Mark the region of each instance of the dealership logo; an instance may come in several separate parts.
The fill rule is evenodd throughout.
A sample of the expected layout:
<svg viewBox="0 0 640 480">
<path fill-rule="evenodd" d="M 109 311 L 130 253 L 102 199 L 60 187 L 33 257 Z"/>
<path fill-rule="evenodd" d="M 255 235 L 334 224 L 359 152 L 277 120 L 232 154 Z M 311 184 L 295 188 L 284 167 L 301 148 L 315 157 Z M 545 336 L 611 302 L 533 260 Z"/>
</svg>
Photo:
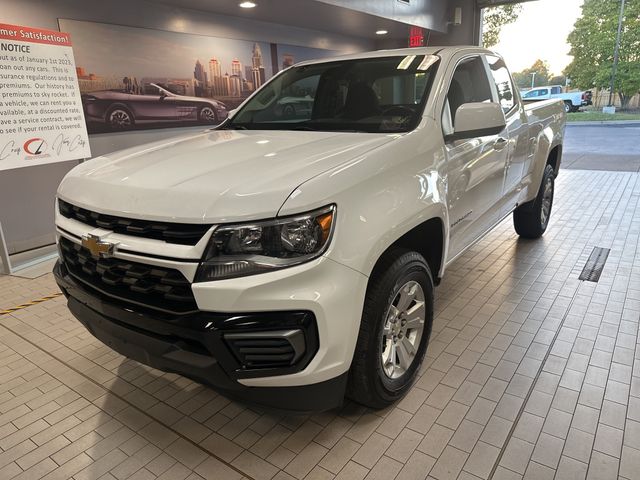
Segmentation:
<svg viewBox="0 0 640 480">
<path fill-rule="evenodd" d="M 24 143 L 23 147 L 24 151 L 30 155 L 36 156 L 41 155 L 46 151 L 47 144 L 45 140 L 41 138 L 31 138 Z"/>
</svg>

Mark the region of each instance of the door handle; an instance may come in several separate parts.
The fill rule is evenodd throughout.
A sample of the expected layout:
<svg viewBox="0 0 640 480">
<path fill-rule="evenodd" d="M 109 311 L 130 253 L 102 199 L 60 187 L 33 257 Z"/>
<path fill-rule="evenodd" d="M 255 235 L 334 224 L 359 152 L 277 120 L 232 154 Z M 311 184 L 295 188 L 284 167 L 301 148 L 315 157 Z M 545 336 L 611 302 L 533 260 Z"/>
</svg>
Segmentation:
<svg viewBox="0 0 640 480">
<path fill-rule="evenodd" d="M 508 143 L 508 140 L 502 137 L 500 137 L 495 140 L 493 144 L 493 148 L 498 151 L 502 150 Z"/>
</svg>

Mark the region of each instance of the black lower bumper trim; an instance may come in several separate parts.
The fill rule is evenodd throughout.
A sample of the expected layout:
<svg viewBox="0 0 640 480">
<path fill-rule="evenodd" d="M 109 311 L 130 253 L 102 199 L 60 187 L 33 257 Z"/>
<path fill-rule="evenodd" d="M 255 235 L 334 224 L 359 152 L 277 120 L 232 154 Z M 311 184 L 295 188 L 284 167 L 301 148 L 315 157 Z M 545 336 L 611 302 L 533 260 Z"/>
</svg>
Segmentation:
<svg viewBox="0 0 640 480">
<path fill-rule="evenodd" d="M 213 387 L 225 395 L 244 401 L 274 408 L 302 412 L 322 411 L 336 407 L 342 404 L 347 382 L 347 374 L 316 384 L 288 387 L 248 387 L 238 382 L 235 374 L 231 376 L 222 364 L 232 361 L 232 355 L 224 346 L 221 333 L 193 330 L 194 319 L 189 326 L 178 325 L 179 320 L 171 322 L 150 318 L 146 315 L 115 305 L 89 294 L 66 273 L 62 265 L 56 264 L 54 272 L 58 284 L 67 297 L 69 310 L 87 329 L 96 338 L 122 355 L 160 370 L 177 373 Z M 219 355 L 210 355 L 215 350 Z M 203 341 L 208 334 L 211 338 Z M 199 349 L 197 345 L 207 345 Z"/>
</svg>

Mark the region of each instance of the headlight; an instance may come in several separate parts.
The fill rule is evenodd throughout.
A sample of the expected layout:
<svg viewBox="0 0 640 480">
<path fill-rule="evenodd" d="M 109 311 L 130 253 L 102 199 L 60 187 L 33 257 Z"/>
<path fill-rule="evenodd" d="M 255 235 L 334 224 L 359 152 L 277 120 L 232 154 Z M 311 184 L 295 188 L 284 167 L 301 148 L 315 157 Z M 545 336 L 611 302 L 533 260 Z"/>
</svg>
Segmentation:
<svg viewBox="0 0 640 480">
<path fill-rule="evenodd" d="M 304 214 L 245 224 L 221 226 L 215 229 L 195 278 L 196 283 L 251 275 L 288 267 L 309 261 L 319 256 L 326 250 L 332 235 L 336 211 L 334 205 Z"/>
</svg>

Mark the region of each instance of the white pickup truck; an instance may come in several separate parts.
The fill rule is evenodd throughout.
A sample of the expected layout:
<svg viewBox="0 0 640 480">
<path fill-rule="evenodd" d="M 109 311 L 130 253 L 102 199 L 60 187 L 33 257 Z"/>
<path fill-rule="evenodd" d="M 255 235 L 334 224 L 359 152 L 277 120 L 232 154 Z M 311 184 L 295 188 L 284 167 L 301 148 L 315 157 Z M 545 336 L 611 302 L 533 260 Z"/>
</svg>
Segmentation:
<svg viewBox="0 0 640 480">
<path fill-rule="evenodd" d="M 592 105 L 592 91 L 579 91 L 563 93 L 562 86 L 558 85 L 539 87 L 522 92 L 522 98 L 525 103 L 552 99 L 563 100 L 566 112 L 577 112 L 582 107 Z"/>
<path fill-rule="evenodd" d="M 473 47 L 434 47 L 371 52 L 301 63 L 280 73 L 248 99 L 219 127 L 109 154 L 78 165 L 64 178 L 58 190 L 55 217 L 60 258 L 53 272 L 72 312 L 94 336 L 123 355 L 162 370 L 181 373 L 244 400 L 287 409 L 314 411 L 339 406 L 345 395 L 373 408 L 387 406 L 407 392 L 417 375 L 426 351 L 433 321 L 434 289 L 452 261 L 512 212 L 516 233 L 527 238 L 541 237 L 548 225 L 562 151 L 565 117 L 562 101 L 546 101 L 524 107 L 502 58 L 490 51 Z M 312 108 L 284 111 L 281 98 L 312 96 Z"/>
</svg>

